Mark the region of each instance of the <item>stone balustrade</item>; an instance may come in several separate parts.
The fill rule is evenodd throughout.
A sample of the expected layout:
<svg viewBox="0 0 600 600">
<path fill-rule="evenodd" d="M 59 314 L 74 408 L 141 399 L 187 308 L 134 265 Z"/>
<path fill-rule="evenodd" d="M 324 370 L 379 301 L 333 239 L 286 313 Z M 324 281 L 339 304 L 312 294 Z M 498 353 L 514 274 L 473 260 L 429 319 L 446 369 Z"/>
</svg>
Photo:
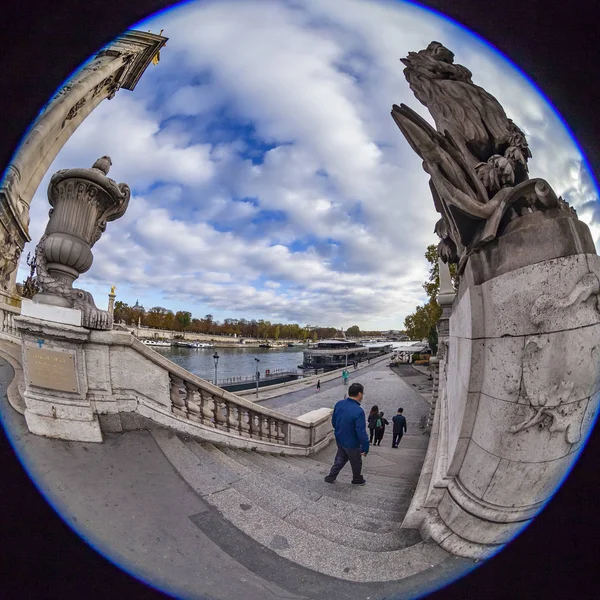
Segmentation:
<svg viewBox="0 0 600 600">
<path fill-rule="evenodd" d="M 14 318 L 20 314 L 20 309 L 7 305 L 2 305 L 0 308 L 0 339 L 6 339 L 6 340 L 18 343 L 20 342 L 20 336 L 15 324 Z"/>
<path fill-rule="evenodd" d="M 284 419 L 263 414 L 264 410 L 258 407 L 254 410 L 231 399 L 219 394 L 212 393 L 202 386 L 183 379 L 170 373 L 170 396 L 173 413 L 202 425 L 231 433 L 248 438 L 266 441 L 277 444 L 289 444 L 288 424 Z"/>
<path fill-rule="evenodd" d="M 37 434 L 80 441 L 102 441 L 102 432 L 114 432 L 132 428 L 162 426 L 205 440 L 239 448 L 298 455 L 312 454 L 328 444 L 333 436 L 329 409 L 314 411 L 297 419 L 284 415 L 227 391 L 185 370 L 138 340 L 130 333 L 117 330 L 90 330 L 83 327 L 43 320 L 30 316 L 18 316 L 16 323 L 21 337 L 22 357 L 26 382 L 24 397 L 27 408 L 25 415 L 30 431 Z M 61 387 L 41 388 L 29 376 L 28 355 L 33 352 L 32 357 L 44 351 L 72 361 L 73 390 L 66 391 Z M 54 406 L 60 406 L 60 412 L 51 411 Z"/>
</svg>

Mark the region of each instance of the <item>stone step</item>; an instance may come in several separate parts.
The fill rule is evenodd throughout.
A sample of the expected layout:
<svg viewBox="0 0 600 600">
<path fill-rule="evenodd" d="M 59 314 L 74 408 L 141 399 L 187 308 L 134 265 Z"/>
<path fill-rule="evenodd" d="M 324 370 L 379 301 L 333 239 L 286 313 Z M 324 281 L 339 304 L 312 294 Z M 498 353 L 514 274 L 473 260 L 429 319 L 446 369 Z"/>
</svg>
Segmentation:
<svg viewBox="0 0 600 600">
<path fill-rule="evenodd" d="M 228 488 L 229 484 L 203 465 L 200 459 L 172 432 L 165 429 L 158 428 L 150 430 L 151 435 L 165 456 L 181 476 L 196 493 L 203 497 Z"/>
<path fill-rule="evenodd" d="M 228 466 L 224 464 L 211 454 L 202 444 L 190 439 L 188 440 L 179 436 L 185 444 L 200 460 L 205 467 L 218 476 L 224 481 L 229 484 L 239 480 L 244 474 L 239 473 Z"/>
<path fill-rule="evenodd" d="M 334 484 L 328 484 L 323 479 L 323 475 L 310 469 L 304 471 L 272 456 L 253 452 L 249 452 L 245 456 L 260 468 L 273 472 L 282 480 L 293 485 L 303 485 L 321 494 L 337 497 L 369 507 L 373 506 L 391 511 L 407 509 L 412 497 L 412 486 L 402 490 L 395 488 L 391 490 L 384 490 L 378 489 L 370 484 L 361 489 L 359 494 L 355 493 L 356 487 L 349 483 L 338 481 Z"/>
<path fill-rule="evenodd" d="M 320 478 L 312 481 L 288 475 L 284 476 L 274 471 L 272 467 L 263 461 L 270 460 L 259 453 L 236 450 L 234 453 L 239 457 L 255 465 L 256 469 L 267 479 L 272 483 L 297 494 L 306 499 L 317 500 L 323 495 L 355 505 L 359 510 L 377 508 L 392 514 L 405 512 L 408 508 L 411 497 L 406 495 L 394 501 L 389 501 L 381 498 L 375 494 L 368 492 L 368 486 L 362 487 L 356 486 L 349 483 L 345 484 L 338 482 L 334 484 L 327 484 Z M 395 514 L 398 519 L 400 514 Z"/>
<path fill-rule="evenodd" d="M 360 551 L 322 538 L 306 531 L 264 509 L 262 503 L 247 503 L 247 497 L 233 487 L 207 496 L 206 501 L 215 507 L 229 521 L 253 539 L 281 556 L 309 569 L 334 577 L 350 581 L 371 582 L 400 580 L 423 570 L 430 565 L 437 564 L 449 556 L 437 545 L 421 541 L 411 546 L 398 550 L 375 552 L 364 550 Z"/>
<path fill-rule="evenodd" d="M 306 512 L 320 519 L 324 522 L 330 522 L 367 532 L 377 531 L 383 533 L 397 533 L 400 529 L 400 521 L 379 522 L 375 520 L 371 520 L 368 511 L 340 509 L 339 505 L 320 500 L 315 502 L 307 502 L 303 508 L 297 509 L 300 513 Z M 238 461 L 227 454 L 230 453 L 236 457 L 235 451 L 228 448 L 219 448 L 209 444 L 205 444 L 204 448 L 218 459 L 229 465 L 232 470 L 244 475 L 256 472 L 255 464 L 249 462 L 251 467 L 247 467 L 238 462 L 244 458 L 237 455 Z"/>
<path fill-rule="evenodd" d="M 345 523 L 344 511 L 352 511 L 363 518 L 378 519 L 384 521 L 388 520 L 392 523 L 401 524 L 406 508 L 393 511 L 367 506 L 348 501 L 346 496 L 339 494 L 334 498 L 324 494 L 313 503 L 326 506 L 332 511 L 335 511 L 337 517 L 341 518 L 338 522 Z M 222 452 L 252 470 L 257 471 L 258 466 L 249 459 L 246 452 L 242 450 L 234 450 L 223 447 Z M 262 483 L 262 487 L 274 487 L 273 493 L 276 494 L 280 490 L 286 493 L 285 487 L 291 487 L 285 482 L 277 482 L 277 476 L 271 473 Z M 351 492 L 358 494 L 366 488 L 359 486 L 352 486 Z M 292 504 L 288 512 L 299 507 L 295 501 L 291 499 Z M 268 505 L 274 501 L 267 495 L 264 500 Z M 304 506 L 308 508 L 312 504 L 305 501 Z M 260 471 L 263 475 L 266 471 Z"/>
<path fill-rule="evenodd" d="M 347 547 L 375 552 L 400 549 L 421 542 L 421 536 L 417 530 L 402 529 L 386 532 L 367 526 L 363 529 L 359 529 L 347 524 L 334 523 L 328 518 L 312 513 L 305 509 L 297 509 L 288 515 L 285 520 L 304 530 Z"/>
<path fill-rule="evenodd" d="M 396 490 L 401 491 L 414 488 L 419 477 L 418 473 L 407 475 L 399 475 L 395 477 L 371 473 L 366 465 L 363 469 L 363 474 L 368 480 L 369 486 L 384 493 L 390 493 Z M 312 471 L 317 473 L 322 477 L 328 474 L 333 463 L 333 459 L 330 464 L 321 463 L 305 458 L 305 459 L 294 457 L 285 457 L 285 460 L 290 466 L 299 468 L 304 472 Z M 351 470 L 348 464 L 341 473 L 338 479 L 351 479 Z"/>
<path fill-rule="evenodd" d="M 310 471 L 303 474 L 298 471 L 293 473 L 284 460 L 277 463 L 277 459 L 271 456 L 247 451 L 244 456 L 258 467 L 262 467 L 268 471 L 276 474 L 279 478 L 296 485 L 303 485 L 320 493 L 368 507 L 375 507 L 390 511 L 406 510 L 412 496 L 413 485 L 403 490 L 395 488 L 391 497 L 389 490 L 379 490 L 371 484 L 360 488 L 350 483 L 351 471 L 348 466 L 346 474 L 347 478 L 341 478 L 334 484 L 328 484 L 324 482 L 322 474 Z M 403 500 L 406 507 L 402 504 Z"/>
</svg>

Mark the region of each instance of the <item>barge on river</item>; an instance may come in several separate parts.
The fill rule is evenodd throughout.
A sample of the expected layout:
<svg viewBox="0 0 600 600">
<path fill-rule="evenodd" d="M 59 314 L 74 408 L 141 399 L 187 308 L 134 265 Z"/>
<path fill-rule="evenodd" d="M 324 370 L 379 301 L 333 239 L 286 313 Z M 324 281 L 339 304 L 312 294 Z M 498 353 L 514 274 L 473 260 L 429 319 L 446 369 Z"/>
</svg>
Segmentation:
<svg viewBox="0 0 600 600">
<path fill-rule="evenodd" d="M 352 364 L 356 362 L 360 363 L 387 353 L 391 352 L 392 348 L 392 344 L 381 343 L 375 344 L 362 344 L 352 341 L 340 339 L 334 339 L 330 340 L 323 340 L 303 351 L 303 364 L 298 367 L 305 370 L 321 370 L 328 371 L 338 369 Z"/>
</svg>

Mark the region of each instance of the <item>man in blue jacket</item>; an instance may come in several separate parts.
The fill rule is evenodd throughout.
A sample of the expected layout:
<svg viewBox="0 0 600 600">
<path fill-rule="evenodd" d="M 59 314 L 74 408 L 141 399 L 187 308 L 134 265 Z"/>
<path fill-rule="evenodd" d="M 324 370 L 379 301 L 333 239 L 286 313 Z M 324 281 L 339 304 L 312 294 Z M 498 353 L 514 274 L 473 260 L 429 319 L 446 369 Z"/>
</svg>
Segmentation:
<svg viewBox="0 0 600 600">
<path fill-rule="evenodd" d="M 334 483 L 341 469 L 350 461 L 353 474 L 352 484 L 363 485 L 367 483 L 361 473 L 362 469 L 362 456 L 366 456 L 369 450 L 369 438 L 367 433 L 365 413 L 361 406 L 364 391 L 364 387 L 359 383 L 352 383 L 348 390 L 348 397 L 336 403 L 332 416 L 332 424 L 334 429 L 337 446 L 337 452 L 334 463 L 329 474 L 324 480 L 329 483 Z"/>
</svg>

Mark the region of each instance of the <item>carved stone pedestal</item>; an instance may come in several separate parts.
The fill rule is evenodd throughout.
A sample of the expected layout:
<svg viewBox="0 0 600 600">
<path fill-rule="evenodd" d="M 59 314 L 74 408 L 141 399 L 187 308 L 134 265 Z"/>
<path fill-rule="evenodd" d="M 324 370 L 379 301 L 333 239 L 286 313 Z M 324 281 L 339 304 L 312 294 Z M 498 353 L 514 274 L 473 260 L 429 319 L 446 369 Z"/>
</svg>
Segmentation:
<svg viewBox="0 0 600 600">
<path fill-rule="evenodd" d="M 88 398 L 88 385 L 83 346 L 88 339 L 89 331 L 82 327 L 25 316 L 15 317 L 15 324 L 20 333 L 22 346 L 22 361 L 26 388 L 24 395 L 26 407 L 25 416 L 29 431 L 37 435 L 68 440 L 90 442 L 102 442 L 102 436 L 98 419 Z M 51 306 L 45 306 L 46 310 L 51 310 Z"/>
<path fill-rule="evenodd" d="M 451 319 L 447 382 L 440 401 L 439 434 L 436 462 L 424 507 L 426 514 L 420 531 L 454 554 L 479 559 L 491 554 L 528 524 L 550 498 L 577 458 L 597 414 L 600 398 L 600 259 L 596 254 L 575 254 L 529 265 L 459 290 Z"/>
</svg>

